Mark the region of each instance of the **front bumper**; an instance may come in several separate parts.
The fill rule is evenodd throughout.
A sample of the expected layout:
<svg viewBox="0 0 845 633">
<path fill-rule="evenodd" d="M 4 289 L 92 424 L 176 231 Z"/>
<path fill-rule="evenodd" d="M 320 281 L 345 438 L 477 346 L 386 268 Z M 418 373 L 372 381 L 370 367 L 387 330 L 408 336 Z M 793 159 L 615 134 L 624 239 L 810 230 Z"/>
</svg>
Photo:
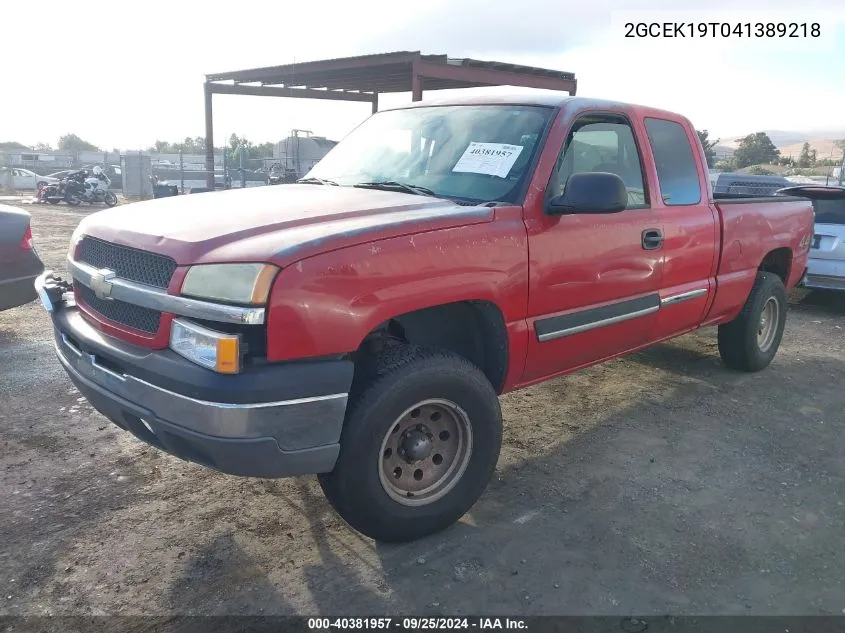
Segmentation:
<svg viewBox="0 0 845 633">
<path fill-rule="evenodd" d="M 331 471 L 339 453 L 339 441 L 353 369 L 351 361 L 337 360 L 273 364 L 248 368 L 236 375 L 222 375 L 194 364 L 169 350 L 147 350 L 103 334 L 86 320 L 72 302 L 65 287 L 47 272 L 35 281 L 40 298 L 52 316 L 57 357 L 76 387 L 101 414 L 138 438 L 180 458 L 235 475 L 263 477 L 282 477 Z"/>
</svg>

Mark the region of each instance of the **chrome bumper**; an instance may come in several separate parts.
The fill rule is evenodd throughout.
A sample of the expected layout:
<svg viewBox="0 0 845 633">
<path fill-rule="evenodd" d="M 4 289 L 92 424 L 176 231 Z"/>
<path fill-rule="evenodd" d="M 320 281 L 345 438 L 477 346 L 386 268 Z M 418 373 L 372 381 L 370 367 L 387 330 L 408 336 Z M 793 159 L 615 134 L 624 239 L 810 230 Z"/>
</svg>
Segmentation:
<svg viewBox="0 0 845 633">
<path fill-rule="evenodd" d="M 338 456 L 340 435 L 345 414 L 351 371 L 338 361 L 324 365 L 334 375 L 326 382 L 323 369 L 296 365 L 261 367 L 249 376 L 222 376 L 195 366 L 166 350 L 159 351 L 136 347 L 106 336 L 87 322 L 73 304 L 65 283 L 46 272 L 35 282 L 39 297 L 54 321 L 56 355 L 69 377 L 94 408 L 120 427 L 144 441 L 178 457 L 236 475 L 264 477 L 282 477 L 331 471 Z M 230 394 L 236 402 L 212 401 L 218 391 Z M 282 397 L 272 400 L 266 388 L 251 390 L 259 382 Z M 326 383 L 345 390 L 319 394 Z M 253 396 L 258 402 L 240 402 Z M 283 397 L 307 393 L 309 397 Z M 211 394 L 205 397 L 195 397 L 197 393 Z M 188 393 L 175 392 L 170 386 Z M 182 381 L 173 378 L 191 376 Z"/>
<path fill-rule="evenodd" d="M 845 277 L 837 277 L 818 275 L 813 275 L 807 274 L 802 281 L 803 286 L 810 289 L 829 290 L 841 290 L 845 291 Z"/>
<path fill-rule="evenodd" d="M 85 378 L 114 396 L 147 409 L 157 418 L 203 434 L 241 439 L 265 437 L 275 437 L 282 448 L 296 449 L 303 448 L 301 436 L 313 435 L 313 425 L 328 422 L 339 431 L 346 409 L 347 393 L 342 393 L 270 402 L 235 404 L 202 400 L 173 392 L 130 375 L 117 372 L 102 364 L 95 354 L 84 353 L 72 343 L 66 334 L 59 332 L 56 347 L 58 358 L 66 371 Z M 283 427 L 284 435 L 279 438 L 279 432 Z"/>
</svg>

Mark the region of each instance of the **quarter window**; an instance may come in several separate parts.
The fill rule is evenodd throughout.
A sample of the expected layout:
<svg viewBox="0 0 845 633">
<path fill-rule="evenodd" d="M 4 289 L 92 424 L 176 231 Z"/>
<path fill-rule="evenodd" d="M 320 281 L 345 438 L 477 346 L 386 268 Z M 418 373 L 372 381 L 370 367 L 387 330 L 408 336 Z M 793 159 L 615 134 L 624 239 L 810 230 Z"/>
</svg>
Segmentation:
<svg viewBox="0 0 845 633">
<path fill-rule="evenodd" d="M 686 130 L 678 123 L 662 119 L 646 118 L 645 124 L 656 166 L 661 195 L 665 204 L 671 206 L 698 204 L 701 200 L 701 190 L 698 170 Z"/>
</svg>

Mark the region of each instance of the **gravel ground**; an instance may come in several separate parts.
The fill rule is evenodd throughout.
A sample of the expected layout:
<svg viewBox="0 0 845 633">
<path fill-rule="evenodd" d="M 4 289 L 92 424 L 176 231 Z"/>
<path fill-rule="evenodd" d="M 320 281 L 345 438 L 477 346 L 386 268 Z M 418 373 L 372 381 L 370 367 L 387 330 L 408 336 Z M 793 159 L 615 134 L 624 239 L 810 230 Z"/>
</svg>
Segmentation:
<svg viewBox="0 0 845 633">
<path fill-rule="evenodd" d="M 382 546 L 353 532 L 329 509 L 313 479 L 262 480 L 233 478 L 163 455 L 113 426 L 82 400 L 54 359 L 48 316 L 37 303 L 0 313 L 0 499 L 0 613 L 11 615 L 72 614 L 381 614 L 385 613 L 504 614 L 841 614 L 845 609 L 843 534 L 845 514 L 845 431 L 845 295 L 794 293 L 783 345 L 770 369 L 750 376 L 725 370 L 718 358 L 714 331 L 703 331 L 658 347 L 504 397 L 505 438 L 496 476 L 482 499 L 455 528 L 411 544 Z M 32 207 L 35 242 L 48 267 L 61 269 L 71 231 L 88 210 Z"/>
</svg>

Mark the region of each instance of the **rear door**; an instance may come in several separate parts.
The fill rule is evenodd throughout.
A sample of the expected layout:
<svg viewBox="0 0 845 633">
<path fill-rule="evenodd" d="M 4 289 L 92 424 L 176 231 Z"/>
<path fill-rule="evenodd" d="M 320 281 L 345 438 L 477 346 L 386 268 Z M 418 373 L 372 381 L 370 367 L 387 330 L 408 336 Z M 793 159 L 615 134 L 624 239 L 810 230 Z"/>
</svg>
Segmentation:
<svg viewBox="0 0 845 633">
<path fill-rule="evenodd" d="M 715 288 L 715 270 L 718 248 L 718 228 L 716 210 L 710 205 L 706 165 L 698 145 L 694 140 L 696 132 L 686 120 L 647 116 L 642 120 L 648 139 L 648 149 L 653 156 L 660 199 L 655 201 L 664 229 L 664 260 L 659 310 L 652 339 L 659 340 L 693 329 L 700 324 Z"/>
<path fill-rule="evenodd" d="M 631 121 L 623 114 L 587 112 L 573 120 L 542 199 L 525 211 L 530 253 L 529 322 L 531 329 L 524 382 L 531 382 L 607 358 L 645 344 L 652 332 L 659 303 L 660 278 L 663 260 L 662 231 L 659 211 L 652 206 L 643 170 L 640 150 Z M 628 207 L 619 213 L 551 215 L 545 212 L 545 202 L 563 192 L 569 177 L 578 172 L 611 172 L 621 177 L 628 190 Z"/>
<path fill-rule="evenodd" d="M 845 290 L 845 199 L 816 199 L 813 203 L 816 216 L 814 234 L 810 249 L 807 276 L 807 286 L 814 287 Z"/>
</svg>

